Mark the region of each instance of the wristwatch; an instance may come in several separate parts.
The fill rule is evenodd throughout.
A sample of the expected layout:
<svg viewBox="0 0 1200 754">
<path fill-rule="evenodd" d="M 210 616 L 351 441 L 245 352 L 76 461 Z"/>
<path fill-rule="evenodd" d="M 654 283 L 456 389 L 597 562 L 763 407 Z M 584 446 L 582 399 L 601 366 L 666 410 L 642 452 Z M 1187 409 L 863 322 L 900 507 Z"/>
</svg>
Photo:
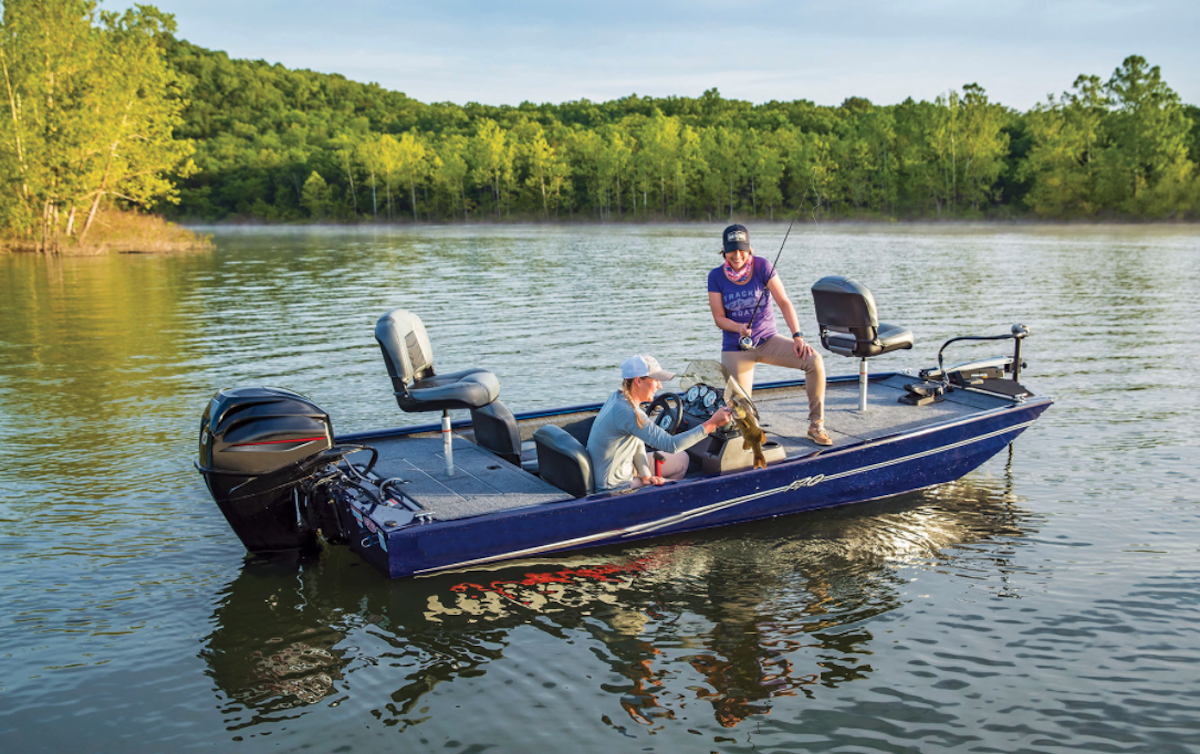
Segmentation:
<svg viewBox="0 0 1200 754">
<path fill-rule="evenodd" d="M 793 339 L 800 338 L 802 338 L 802 333 L 799 331 L 797 331 L 792 334 Z"/>
</svg>

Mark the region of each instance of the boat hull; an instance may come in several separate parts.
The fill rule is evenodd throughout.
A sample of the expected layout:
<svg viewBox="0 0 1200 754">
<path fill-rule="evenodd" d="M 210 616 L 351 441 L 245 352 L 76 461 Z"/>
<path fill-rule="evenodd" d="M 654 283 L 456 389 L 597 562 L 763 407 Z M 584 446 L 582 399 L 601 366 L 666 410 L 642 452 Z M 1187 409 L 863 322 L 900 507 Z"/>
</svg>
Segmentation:
<svg viewBox="0 0 1200 754">
<path fill-rule="evenodd" d="M 956 480 L 997 454 L 1038 418 L 1053 402 L 1046 398 L 1034 399 L 922 429 L 812 453 L 759 470 L 697 477 L 649 489 L 598 494 L 448 521 L 400 521 L 396 511 L 385 506 L 368 506 L 348 498 L 339 501 L 339 511 L 351 547 L 365 560 L 390 577 L 405 577 L 523 557 L 531 557 L 680 533 L 884 498 Z"/>
</svg>

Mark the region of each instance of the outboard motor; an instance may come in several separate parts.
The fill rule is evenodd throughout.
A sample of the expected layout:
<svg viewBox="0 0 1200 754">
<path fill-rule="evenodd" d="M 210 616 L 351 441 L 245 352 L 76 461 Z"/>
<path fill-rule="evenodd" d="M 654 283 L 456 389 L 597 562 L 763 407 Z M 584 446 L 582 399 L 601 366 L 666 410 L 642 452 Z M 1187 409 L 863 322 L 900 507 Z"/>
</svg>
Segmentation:
<svg viewBox="0 0 1200 754">
<path fill-rule="evenodd" d="M 247 549 L 253 554 L 314 549 L 317 545 L 316 530 L 336 527 L 336 519 L 328 494 L 320 494 L 321 471 L 342 458 L 349 449 L 335 448 L 330 417 L 310 400 L 297 393 L 282 388 L 252 387 L 217 391 L 201 417 L 198 467 L 217 505 Z"/>
</svg>

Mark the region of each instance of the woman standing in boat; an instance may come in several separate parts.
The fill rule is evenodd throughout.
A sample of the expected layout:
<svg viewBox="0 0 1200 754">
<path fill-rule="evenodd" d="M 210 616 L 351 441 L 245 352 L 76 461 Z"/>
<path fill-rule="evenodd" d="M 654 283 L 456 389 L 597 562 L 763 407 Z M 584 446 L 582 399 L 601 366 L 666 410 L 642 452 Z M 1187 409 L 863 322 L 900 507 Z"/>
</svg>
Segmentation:
<svg viewBox="0 0 1200 754">
<path fill-rule="evenodd" d="M 809 438 L 818 445 L 833 445 L 824 428 L 824 410 L 825 376 L 822 357 L 802 337 L 798 316 L 777 273 L 767 260 L 754 257 L 747 228 L 735 223 L 724 230 L 722 253 L 725 262 L 711 271 L 708 277 L 709 304 L 716 326 L 723 331 L 722 363 L 749 395 L 752 391 L 755 365 L 759 362 L 804 370 L 809 408 Z M 773 295 L 792 334 L 790 339 L 778 334 L 771 304 Z M 749 348 L 742 348 L 742 339 L 748 339 Z"/>
<path fill-rule="evenodd" d="M 612 393 L 598 415 L 590 431 L 587 448 L 593 467 L 597 491 L 662 484 L 666 481 L 683 479 L 688 467 L 687 449 L 730 420 L 729 410 L 723 406 L 708 421 L 681 434 L 671 435 L 652 422 L 640 408 L 640 404 L 653 400 L 663 381 L 673 379 L 675 374 L 662 369 L 653 357 L 641 354 L 630 357 L 621 364 L 623 382 L 620 389 Z M 655 473 L 653 461 L 646 453 L 647 445 L 662 451 L 665 458 L 660 473 Z"/>
</svg>

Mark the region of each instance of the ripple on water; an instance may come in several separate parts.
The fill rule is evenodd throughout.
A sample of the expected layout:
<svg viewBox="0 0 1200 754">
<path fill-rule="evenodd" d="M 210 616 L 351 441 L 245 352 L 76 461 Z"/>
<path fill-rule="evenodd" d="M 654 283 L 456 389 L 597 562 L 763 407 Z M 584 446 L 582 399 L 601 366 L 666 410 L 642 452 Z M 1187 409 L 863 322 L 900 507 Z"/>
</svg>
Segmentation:
<svg viewBox="0 0 1200 754">
<path fill-rule="evenodd" d="M 865 227 L 798 225 L 778 265 L 808 333 L 816 332 L 806 288 L 823 274 L 851 274 L 872 287 L 883 319 L 912 328 L 918 347 L 879 359 L 874 370 L 928 367 L 942 341 L 957 334 L 1002 334 L 1014 321 L 1029 324 L 1027 383 L 1058 402 L 1016 445 L 959 482 L 890 501 L 573 555 L 392 583 L 343 550 L 300 564 L 248 562 L 192 469 L 199 415 L 215 388 L 274 383 L 313 396 L 341 431 L 428 421 L 397 410 L 371 334 L 379 313 L 402 306 L 425 318 L 441 366 L 488 366 L 499 376 L 505 403 L 517 411 L 599 401 L 615 386 L 614 365 L 633 350 L 648 350 L 673 369 L 716 354 L 703 279 L 717 260 L 709 226 L 489 227 L 262 231 L 219 229 L 214 252 L 166 258 L 0 259 L 0 448 L 8 462 L 0 479 L 3 628 L 0 733 L 14 750 L 77 748 L 80 728 L 96 750 L 150 750 L 203 745 L 299 750 L 334 735 L 345 748 L 452 748 L 621 750 L 1190 751 L 1200 749 L 1194 679 L 1200 658 L 1196 494 L 1200 439 L 1191 425 L 1200 401 L 1190 383 L 1193 323 L 1200 320 L 1194 228 Z M 775 253 L 787 224 L 754 224 L 756 244 Z M 951 362 L 992 353 L 989 346 L 952 346 Z M 853 372 L 853 361 L 829 355 L 831 374 Z M 791 375 L 763 367 L 759 380 Z"/>
</svg>

